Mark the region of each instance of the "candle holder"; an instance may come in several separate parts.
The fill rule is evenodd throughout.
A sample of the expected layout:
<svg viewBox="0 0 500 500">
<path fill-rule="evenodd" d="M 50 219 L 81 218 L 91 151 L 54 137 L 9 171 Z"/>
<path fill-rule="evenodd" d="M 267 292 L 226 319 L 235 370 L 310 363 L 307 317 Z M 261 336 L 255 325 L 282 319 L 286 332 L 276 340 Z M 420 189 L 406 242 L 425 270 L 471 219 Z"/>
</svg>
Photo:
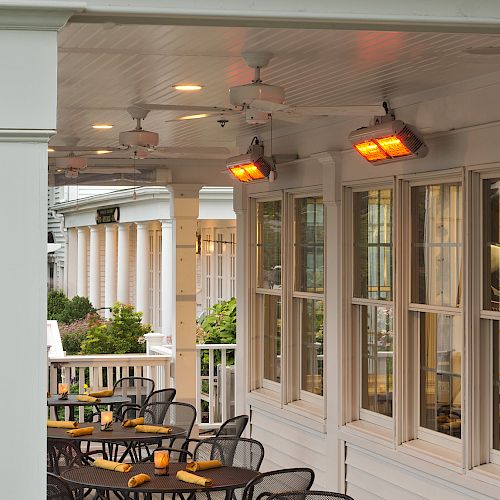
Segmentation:
<svg viewBox="0 0 500 500">
<path fill-rule="evenodd" d="M 102 411 L 101 414 L 100 418 L 101 426 L 100 425 L 101 431 L 112 431 L 113 427 L 113 412 L 111 411 Z"/>
<path fill-rule="evenodd" d="M 154 453 L 154 474 L 158 476 L 164 476 L 168 475 L 169 467 L 169 455 L 168 451 L 164 450 L 155 450 Z"/>
<path fill-rule="evenodd" d="M 69 388 L 68 384 L 66 383 L 60 383 L 59 382 L 58 387 L 59 400 L 68 400 Z"/>
</svg>

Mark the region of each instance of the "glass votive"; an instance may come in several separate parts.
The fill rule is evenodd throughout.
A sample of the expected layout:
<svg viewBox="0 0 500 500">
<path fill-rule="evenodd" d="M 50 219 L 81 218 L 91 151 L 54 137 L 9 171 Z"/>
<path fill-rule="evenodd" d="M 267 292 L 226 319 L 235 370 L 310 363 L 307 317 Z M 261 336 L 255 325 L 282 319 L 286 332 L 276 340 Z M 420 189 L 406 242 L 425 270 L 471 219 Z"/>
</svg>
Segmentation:
<svg viewBox="0 0 500 500">
<path fill-rule="evenodd" d="M 59 383 L 58 385 L 58 389 L 59 399 L 63 400 L 64 399 L 68 399 L 68 397 L 69 387 L 67 383 Z"/>
<path fill-rule="evenodd" d="M 104 431 L 110 431 L 112 430 L 113 422 L 113 412 L 111 411 L 102 411 L 100 414 L 101 430 Z"/>
<path fill-rule="evenodd" d="M 155 450 L 154 453 L 154 474 L 160 476 L 164 475 L 168 475 L 169 463 L 169 452 L 165 450 Z"/>
</svg>

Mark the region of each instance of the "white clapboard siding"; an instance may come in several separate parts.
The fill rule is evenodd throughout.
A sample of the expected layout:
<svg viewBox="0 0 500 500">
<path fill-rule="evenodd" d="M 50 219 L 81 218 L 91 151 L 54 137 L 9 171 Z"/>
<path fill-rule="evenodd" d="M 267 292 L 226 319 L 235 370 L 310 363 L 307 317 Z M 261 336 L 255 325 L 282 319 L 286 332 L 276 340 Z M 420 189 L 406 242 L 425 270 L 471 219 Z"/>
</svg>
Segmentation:
<svg viewBox="0 0 500 500">
<path fill-rule="evenodd" d="M 346 454 L 346 475 L 347 493 L 357 500 L 372 499 L 397 500 L 403 499 L 408 500 L 439 500 L 462 500 L 479 499 L 484 500 L 494 498 L 482 495 L 445 481 L 403 466 L 392 460 L 380 455 L 364 450 L 352 445 L 347 445 Z"/>
<path fill-rule="evenodd" d="M 264 410 L 251 407 L 252 422 L 251 429 L 251 437 L 265 444 L 265 455 L 261 470 L 264 471 L 282 468 L 299 467 L 311 467 L 315 472 L 316 476 L 314 488 L 319 489 L 326 489 L 328 468 L 328 461 L 326 457 L 326 434 L 310 430 L 305 430 L 293 422 L 289 423 L 278 415 L 270 413 Z"/>
</svg>

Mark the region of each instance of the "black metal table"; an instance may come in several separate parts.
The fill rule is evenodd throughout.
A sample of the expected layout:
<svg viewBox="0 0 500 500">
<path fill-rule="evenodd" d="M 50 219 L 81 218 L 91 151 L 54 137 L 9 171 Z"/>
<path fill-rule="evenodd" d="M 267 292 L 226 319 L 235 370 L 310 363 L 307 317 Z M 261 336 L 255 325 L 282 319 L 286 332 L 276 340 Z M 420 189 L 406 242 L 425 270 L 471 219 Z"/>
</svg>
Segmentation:
<svg viewBox="0 0 500 500">
<path fill-rule="evenodd" d="M 78 395 L 69 395 L 67 400 L 61 400 L 57 394 L 48 398 L 47 399 L 47 407 L 56 406 L 56 416 L 57 414 L 57 407 L 64 406 L 69 407 L 70 414 L 69 416 L 69 420 L 74 420 L 74 409 L 77 407 L 88 406 L 92 406 L 96 407 L 102 405 L 113 407 L 113 405 L 131 403 L 131 398 L 124 396 L 115 396 L 99 398 L 99 402 L 91 402 L 79 401 L 76 399 Z"/>
<path fill-rule="evenodd" d="M 142 458 L 135 450 L 138 444 L 142 444 L 161 445 L 162 440 L 176 438 L 185 436 L 185 430 L 179 427 L 171 427 L 172 431 L 167 434 L 137 432 L 134 427 L 122 427 L 119 422 L 114 422 L 112 431 L 100 431 L 100 423 L 94 423 L 82 424 L 82 427 L 94 427 L 93 433 L 81 436 L 74 437 L 67 433 L 68 429 L 58 428 L 47 428 L 47 438 L 78 442 L 93 442 L 102 443 L 103 456 L 107 459 L 123 462 L 128 455 L 135 461 L 139 460 Z M 119 450 L 119 446 L 124 446 L 125 449 L 118 458 Z"/>
<path fill-rule="evenodd" d="M 259 472 L 247 469 L 226 466 L 219 468 L 196 472 L 196 475 L 213 479 L 213 486 L 206 487 L 181 481 L 176 478 L 177 471 L 185 469 L 185 463 L 171 463 L 169 469 L 169 476 L 154 476 L 154 463 L 138 463 L 133 465 L 132 470 L 126 473 L 101 469 L 93 466 L 86 466 L 67 470 L 61 474 L 64 479 L 69 482 L 72 487 L 96 489 L 96 499 L 106 499 L 105 491 L 112 491 L 119 494 L 121 498 L 128 500 L 137 499 L 140 495 L 149 500 L 154 493 L 175 494 L 181 495 L 199 492 L 206 492 L 225 491 L 227 500 L 231 498 L 231 494 L 235 489 L 242 488 L 251 480 L 258 476 Z M 128 481 L 131 477 L 144 472 L 151 477 L 151 481 L 142 484 L 134 488 L 128 487 Z"/>
</svg>

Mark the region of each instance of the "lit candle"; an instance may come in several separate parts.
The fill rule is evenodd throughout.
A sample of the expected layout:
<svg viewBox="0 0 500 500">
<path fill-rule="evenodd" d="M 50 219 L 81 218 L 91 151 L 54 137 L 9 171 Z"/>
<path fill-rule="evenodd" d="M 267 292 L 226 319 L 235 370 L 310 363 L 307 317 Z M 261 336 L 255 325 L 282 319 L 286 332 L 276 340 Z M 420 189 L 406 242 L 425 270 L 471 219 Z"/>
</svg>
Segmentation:
<svg viewBox="0 0 500 500">
<path fill-rule="evenodd" d="M 58 386 L 58 394 L 60 395 L 60 399 L 68 399 L 68 397 L 69 387 L 67 383 L 59 383 Z"/>
<path fill-rule="evenodd" d="M 112 430 L 113 418 L 113 412 L 111 411 L 102 411 L 100 415 L 102 416 L 100 417 L 101 423 L 101 430 L 105 431 Z"/>
<path fill-rule="evenodd" d="M 169 455 L 168 451 L 164 450 L 155 450 L 154 453 L 154 471 L 155 475 L 167 475 L 168 473 L 169 459 Z"/>
</svg>

